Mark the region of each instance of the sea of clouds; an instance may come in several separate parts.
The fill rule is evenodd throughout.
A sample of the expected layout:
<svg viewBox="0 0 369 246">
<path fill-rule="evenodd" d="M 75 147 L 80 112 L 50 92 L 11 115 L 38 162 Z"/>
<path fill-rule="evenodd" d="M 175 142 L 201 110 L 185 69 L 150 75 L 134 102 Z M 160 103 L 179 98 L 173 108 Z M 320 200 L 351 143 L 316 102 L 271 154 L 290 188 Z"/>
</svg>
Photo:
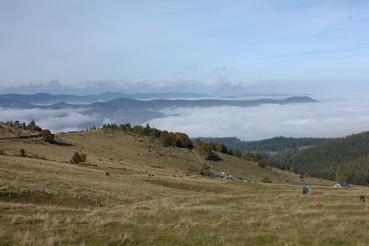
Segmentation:
<svg viewBox="0 0 369 246">
<path fill-rule="evenodd" d="M 161 129 L 184 132 L 193 137 L 224 137 L 235 136 L 245 140 L 258 140 L 277 136 L 296 137 L 338 137 L 369 130 L 369 99 L 364 98 L 344 98 L 328 99 L 322 100 L 316 103 L 279 105 L 270 104 L 253 107 L 232 107 L 190 108 L 176 108 L 163 110 L 165 117 L 151 120 L 147 123 Z M 50 129 L 56 132 L 83 129 L 109 122 L 116 122 L 116 119 L 105 118 L 96 114 L 90 115 L 81 109 L 62 109 L 56 110 L 33 108 L 35 109 L 10 109 L 0 108 L 0 121 L 15 120 L 27 121 L 34 120 L 42 127 Z"/>
<path fill-rule="evenodd" d="M 29 122 L 34 119 L 37 123 L 37 124 L 44 128 L 50 129 L 55 132 L 61 132 L 74 131 L 82 129 L 88 128 L 99 123 L 103 121 L 102 117 L 96 114 L 92 115 L 85 114 L 83 109 L 70 109 L 68 108 L 55 110 L 47 109 L 34 108 L 30 109 L 17 109 L 1 108 L 0 106 L 0 121 L 13 121 L 18 120 L 22 122 Z"/>
<path fill-rule="evenodd" d="M 235 136 L 245 140 L 258 140 L 277 136 L 296 137 L 338 137 L 369 130 L 369 99 L 345 99 L 341 98 L 333 100 L 326 100 L 316 103 L 303 104 L 273 105 L 272 104 L 246 108 L 236 107 L 188 108 L 180 108 L 164 110 L 166 117 L 152 120 L 148 123 L 156 127 L 173 131 L 179 131 L 188 133 L 192 137 L 224 137 Z"/>
</svg>

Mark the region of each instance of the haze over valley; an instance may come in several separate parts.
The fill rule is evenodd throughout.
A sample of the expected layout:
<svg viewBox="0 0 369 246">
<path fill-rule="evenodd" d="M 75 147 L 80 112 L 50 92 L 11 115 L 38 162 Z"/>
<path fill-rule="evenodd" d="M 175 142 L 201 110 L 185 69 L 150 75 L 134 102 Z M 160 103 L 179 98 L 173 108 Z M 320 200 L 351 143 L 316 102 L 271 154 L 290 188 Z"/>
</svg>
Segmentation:
<svg viewBox="0 0 369 246">
<path fill-rule="evenodd" d="M 116 123 L 149 124 L 160 129 L 185 132 L 192 137 L 231 137 L 236 136 L 244 140 L 259 140 L 278 136 L 293 137 L 339 137 L 368 130 L 369 120 L 369 100 L 359 95 L 354 98 L 347 96 L 316 97 L 312 95 L 286 94 L 255 94 L 238 97 L 213 96 L 209 94 L 201 93 L 165 92 L 167 93 L 143 93 L 139 94 L 107 93 L 79 96 L 70 95 L 38 94 L 6 94 L 0 95 L 0 117 L 1 121 L 18 120 L 27 122 L 34 120 L 43 127 L 48 128 L 56 132 L 81 130 L 109 123 Z"/>
</svg>

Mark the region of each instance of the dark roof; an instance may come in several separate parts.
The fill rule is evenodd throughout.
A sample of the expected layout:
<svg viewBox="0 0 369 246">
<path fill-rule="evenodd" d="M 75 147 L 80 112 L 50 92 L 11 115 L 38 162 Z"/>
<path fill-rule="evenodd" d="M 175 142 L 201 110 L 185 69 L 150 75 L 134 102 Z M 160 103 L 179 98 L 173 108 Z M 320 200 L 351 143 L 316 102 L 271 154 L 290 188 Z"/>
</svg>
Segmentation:
<svg viewBox="0 0 369 246">
<path fill-rule="evenodd" d="M 338 184 L 342 187 L 349 187 L 350 185 L 345 181 L 339 181 Z"/>
</svg>

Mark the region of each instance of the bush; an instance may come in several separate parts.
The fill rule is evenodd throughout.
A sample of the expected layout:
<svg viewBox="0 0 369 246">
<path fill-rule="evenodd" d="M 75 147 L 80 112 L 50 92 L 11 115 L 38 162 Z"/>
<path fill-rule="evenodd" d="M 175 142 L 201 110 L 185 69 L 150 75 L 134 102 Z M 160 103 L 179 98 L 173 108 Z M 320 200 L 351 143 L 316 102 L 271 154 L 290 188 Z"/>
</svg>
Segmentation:
<svg viewBox="0 0 369 246">
<path fill-rule="evenodd" d="M 21 157 L 25 157 L 26 156 L 26 152 L 25 149 L 21 148 L 20 151 L 20 155 Z"/>
<path fill-rule="evenodd" d="M 198 153 L 206 159 L 209 160 L 212 158 L 212 153 L 210 149 L 207 144 L 203 142 L 200 140 L 196 140 L 195 144 L 195 148 Z"/>
<path fill-rule="evenodd" d="M 171 138 L 169 133 L 167 131 L 163 131 L 160 135 L 160 141 L 161 145 L 165 147 L 173 145 L 172 144 L 172 138 Z"/>
<path fill-rule="evenodd" d="M 227 148 L 224 144 L 211 142 L 211 143 L 208 144 L 208 146 L 211 150 L 227 154 L 228 153 L 228 149 Z"/>
<path fill-rule="evenodd" d="M 87 154 L 83 153 L 78 154 L 80 155 L 80 161 L 82 162 L 86 162 L 87 158 Z"/>
<path fill-rule="evenodd" d="M 200 172 L 201 175 L 204 176 L 213 176 L 213 174 L 211 170 L 210 171 L 210 167 L 204 167 Z"/>
<path fill-rule="evenodd" d="M 45 142 L 52 143 L 54 139 L 54 134 L 52 134 L 50 130 L 42 130 L 41 132 L 41 136 Z"/>
<path fill-rule="evenodd" d="M 74 154 L 73 154 L 71 159 L 71 163 L 76 164 L 78 164 L 82 162 L 86 162 L 87 158 L 87 155 L 83 153 L 74 152 Z"/>
<path fill-rule="evenodd" d="M 169 146 L 174 146 L 182 148 L 189 148 L 189 149 L 193 148 L 193 144 L 189 137 L 186 134 L 177 132 L 175 133 L 170 133 L 166 131 L 163 131 L 160 135 L 160 141 L 161 145 L 166 147 Z"/>
<path fill-rule="evenodd" d="M 177 132 L 173 134 L 173 136 L 175 141 L 175 145 L 178 147 L 185 148 L 193 148 L 193 144 L 191 140 L 190 139 L 187 134 L 183 133 L 181 133 Z"/>
<path fill-rule="evenodd" d="M 261 179 L 263 180 L 260 182 L 265 183 L 272 183 L 271 179 L 269 177 L 265 177 Z"/>
</svg>

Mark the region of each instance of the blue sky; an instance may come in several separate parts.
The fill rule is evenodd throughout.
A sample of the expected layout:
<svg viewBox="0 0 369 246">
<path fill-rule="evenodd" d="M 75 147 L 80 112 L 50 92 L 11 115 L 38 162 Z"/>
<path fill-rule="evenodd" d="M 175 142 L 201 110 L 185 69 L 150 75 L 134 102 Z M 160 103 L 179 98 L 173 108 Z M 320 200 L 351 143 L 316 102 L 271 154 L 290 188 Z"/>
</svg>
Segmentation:
<svg viewBox="0 0 369 246">
<path fill-rule="evenodd" d="M 125 1 L 61 0 L 57 1 L 43 0 L 0 0 L 0 86 L 20 86 L 31 83 L 46 83 L 52 80 L 58 80 L 66 84 L 93 81 L 113 81 L 130 86 L 148 84 L 159 87 L 163 90 L 181 88 L 182 83 L 199 84 L 203 87 L 214 87 L 221 88 L 229 84 L 235 87 L 247 88 L 256 84 L 273 84 L 290 83 L 294 87 L 308 88 L 312 82 L 317 89 L 326 83 L 333 85 L 348 86 L 353 82 L 365 86 L 369 81 L 369 1 L 356 0 L 352 1 L 308 1 L 304 0 L 266 1 L 208 1 L 168 1 Z"/>
</svg>

